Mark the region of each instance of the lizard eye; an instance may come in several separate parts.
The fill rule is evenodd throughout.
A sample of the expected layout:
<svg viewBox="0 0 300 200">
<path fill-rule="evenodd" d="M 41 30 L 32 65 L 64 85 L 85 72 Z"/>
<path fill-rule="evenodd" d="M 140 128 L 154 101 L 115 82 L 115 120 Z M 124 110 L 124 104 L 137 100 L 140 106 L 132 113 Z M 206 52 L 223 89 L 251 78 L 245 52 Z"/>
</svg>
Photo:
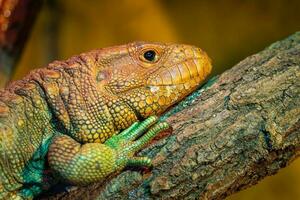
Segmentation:
<svg viewBox="0 0 300 200">
<path fill-rule="evenodd" d="M 156 53 L 154 52 L 156 51 L 150 50 L 146 51 L 144 54 L 144 58 L 149 61 L 151 62 L 155 60 Z"/>
<path fill-rule="evenodd" d="M 147 50 L 143 51 L 141 55 L 140 54 L 140 59 L 145 62 L 152 63 L 154 63 L 158 61 L 159 57 L 156 51 L 151 49 L 149 50 Z"/>
</svg>

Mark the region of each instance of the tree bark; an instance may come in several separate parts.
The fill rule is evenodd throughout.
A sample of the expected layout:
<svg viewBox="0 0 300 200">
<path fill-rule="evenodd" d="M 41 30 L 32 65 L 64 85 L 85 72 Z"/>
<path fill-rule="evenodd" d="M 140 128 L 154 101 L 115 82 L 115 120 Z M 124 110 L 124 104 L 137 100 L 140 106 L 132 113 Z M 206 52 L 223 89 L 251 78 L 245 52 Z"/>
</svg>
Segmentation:
<svg viewBox="0 0 300 200">
<path fill-rule="evenodd" d="M 0 81 L 0 86 L 2 89 L 9 80 L 10 80 L 16 64 L 19 58 L 30 31 L 33 23 L 42 4 L 42 0 L 0 0 Z"/>
<path fill-rule="evenodd" d="M 172 134 L 146 147 L 139 155 L 148 156 L 153 159 L 154 166 L 152 170 L 144 171 L 133 169 L 127 169 L 120 174 L 109 179 L 104 183 L 99 183 L 86 187 L 72 187 L 68 191 L 43 199 L 222 199 L 233 193 L 253 185 L 265 177 L 276 173 L 281 168 L 285 167 L 299 155 L 300 143 L 300 31 L 284 40 L 273 44 L 261 52 L 245 59 L 229 70 L 210 81 L 195 93 L 164 116 L 174 129 Z"/>
</svg>

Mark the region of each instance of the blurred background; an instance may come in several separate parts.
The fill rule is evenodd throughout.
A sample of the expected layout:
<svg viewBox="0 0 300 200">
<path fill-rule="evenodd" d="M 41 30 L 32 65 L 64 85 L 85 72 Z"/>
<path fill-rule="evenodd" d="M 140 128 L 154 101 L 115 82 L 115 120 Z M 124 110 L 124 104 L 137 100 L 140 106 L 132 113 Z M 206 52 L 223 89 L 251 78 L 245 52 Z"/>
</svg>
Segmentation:
<svg viewBox="0 0 300 200">
<path fill-rule="evenodd" d="M 171 42 L 192 44 L 200 47 L 206 51 L 213 61 L 214 69 L 213 74 L 219 74 L 251 54 L 257 53 L 275 41 L 280 40 L 295 32 L 300 30 L 300 0 L 243 0 L 216 0 L 212 1 L 206 0 L 141 0 L 49 0 L 44 2 L 14 73 L 12 79 L 20 79 L 32 69 L 42 67 L 54 60 L 66 59 L 73 55 L 93 49 L 125 43 L 136 40 Z M 300 158 L 274 176 L 266 178 L 257 185 L 227 198 L 232 200 L 237 199 L 300 199 Z"/>
</svg>

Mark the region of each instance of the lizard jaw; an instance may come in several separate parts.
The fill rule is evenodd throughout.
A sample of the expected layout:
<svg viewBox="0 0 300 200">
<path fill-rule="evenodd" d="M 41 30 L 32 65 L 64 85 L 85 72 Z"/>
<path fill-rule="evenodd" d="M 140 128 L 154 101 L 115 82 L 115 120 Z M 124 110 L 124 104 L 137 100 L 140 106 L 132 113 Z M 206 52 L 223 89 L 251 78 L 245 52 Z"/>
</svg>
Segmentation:
<svg viewBox="0 0 300 200">
<path fill-rule="evenodd" d="M 147 85 L 152 86 L 168 86 L 184 84 L 191 81 L 191 80 L 195 80 L 198 84 L 202 82 L 210 72 L 212 67 L 211 66 L 210 62 L 206 62 L 207 60 L 201 57 L 199 58 L 193 58 L 187 59 L 181 63 L 175 64 L 172 67 L 164 68 L 157 73 L 153 76 L 149 77 L 147 81 Z"/>
</svg>

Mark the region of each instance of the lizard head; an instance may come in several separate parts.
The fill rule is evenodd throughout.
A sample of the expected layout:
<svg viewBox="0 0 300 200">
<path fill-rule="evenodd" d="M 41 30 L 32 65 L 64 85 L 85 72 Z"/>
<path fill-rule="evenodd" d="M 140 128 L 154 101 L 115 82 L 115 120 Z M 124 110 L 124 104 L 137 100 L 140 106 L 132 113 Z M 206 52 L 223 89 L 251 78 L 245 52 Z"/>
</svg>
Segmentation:
<svg viewBox="0 0 300 200">
<path fill-rule="evenodd" d="M 113 98 L 118 99 L 113 101 L 121 101 L 133 110 L 138 117 L 145 118 L 154 114 L 159 115 L 169 107 L 185 97 L 198 87 L 201 82 L 208 76 L 212 68 L 209 58 L 205 52 L 195 46 L 174 44 L 153 43 L 139 42 L 135 42 L 129 44 L 110 48 L 106 53 L 101 56 L 102 58 L 99 64 L 103 66 L 95 73 L 97 82 L 102 90 Z"/>
</svg>

